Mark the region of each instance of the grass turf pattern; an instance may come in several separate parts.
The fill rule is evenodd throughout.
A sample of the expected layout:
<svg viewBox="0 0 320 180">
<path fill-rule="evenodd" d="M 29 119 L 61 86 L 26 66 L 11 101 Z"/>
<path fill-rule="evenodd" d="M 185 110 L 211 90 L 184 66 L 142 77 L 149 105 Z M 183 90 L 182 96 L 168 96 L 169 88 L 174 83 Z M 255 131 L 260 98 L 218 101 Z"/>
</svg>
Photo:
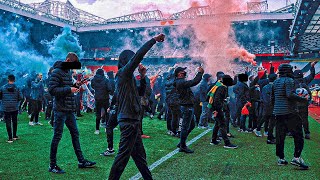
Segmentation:
<svg viewBox="0 0 320 180">
<path fill-rule="evenodd" d="M 196 152 L 192 154 L 179 153 L 155 169 L 152 173 L 155 179 L 225 179 L 229 178 L 236 179 L 320 179 L 320 139 L 319 135 L 320 131 L 320 125 L 312 119 L 310 119 L 311 133 L 311 140 L 306 140 L 304 150 L 302 156 L 307 163 L 311 166 L 309 171 L 298 171 L 291 165 L 280 167 L 276 166 L 275 145 L 266 145 L 266 138 L 257 138 L 252 134 L 238 133 L 235 128 L 231 128 L 231 132 L 237 137 L 231 140 L 233 144 L 239 145 L 239 149 L 231 150 L 227 150 L 223 148 L 223 144 L 216 146 L 209 145 L 211 132 L 190 146 Z M 95 118 L 94 114 L 86 114 L 77 121 L 80 133 L 80 139 L 82 150 L 86 158 L 97 162 L 96 168 L 86 169 L 77 169 L 77 160 L 73 150 L 71 139 L 68 129 L 65 126 L 63 136 L 59 146 L 57 157 L 59 166 L 67 172 L 62 175 L 53 174 L 48 172 L 50 145 L 53 133 L 51 126 L 43 119 L 44 113 L 40 119 L 44 126 L 29 126 L 27 115 L 24 113 L 19 116 L 18 129 L 18 135 L 21 139 L 11 144 L 6 143 L 7 137 L 5 123 L 0 123 L 0 179 L 107 179 L 112 164 L 115 156 L 107 157 L 98 155 L 107 148 L 107 144 L 104 129 L 100 127 L 100 135 L 94 135 L 95 125 Z M 145 134 L 150 135 L 152 138 L 143 140 L 146 149 L 148 166 L 175 149 L 180 139 L 166 135 L 166 122 L 153 119 L 145 118 L 143 124 Z M 130 160 L 121 178 L 122 179 L 128 179 L 136 174 L 138 170 L 135 166 L 134 162 Z M 293 138 L 286 138 L 285 152 L 287 160 L 290 161 L 293 153 Z M 115 136 L 114 146 L 117 153 L 120 133 L 119 130 L 114 130 Z M 188 140 L 200 134 L 204 130 L 196 129 L 190 134 Z"/>
</svg>

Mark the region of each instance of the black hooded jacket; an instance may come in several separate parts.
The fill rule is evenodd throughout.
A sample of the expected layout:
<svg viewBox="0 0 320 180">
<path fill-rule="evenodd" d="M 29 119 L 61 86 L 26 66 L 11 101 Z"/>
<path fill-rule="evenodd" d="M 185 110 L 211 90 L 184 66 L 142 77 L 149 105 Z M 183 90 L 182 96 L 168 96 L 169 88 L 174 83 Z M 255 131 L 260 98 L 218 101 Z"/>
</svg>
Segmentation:
<svg viewBox="0 0 320 180">
<path fill-rule="evenodd" d="M 71 87 L 73 86 L 72 77 L 71 71 L 67 69 L 63 69 L 63 64 L 61 61 L 57 61 L 54 66 L 54 69 L 52 73 L 49 81 L 49 85 L 48 89 L 50 94 L 54 97 L 53 108 L 55 111 L 66 112 L 74 112 L 76 108 L 74 93 L 71 92 Z"/>
<path fill-rule="evenodd" d="M 149 51 L 156 42 L 153 38 L 146 43 L 135 53 L 129 50 L 125 50 L 120 54 L 119 59 L 118 67 L 119 69 L 116 78 L 116 90 L 118 106 L 118 121 L 139 121 L 140 117 L 141 106 L 140 97 L 145 93 L 146 85 L 146 80 L 141 78 L 140 84 L 140 88 L 137 87 L 135 78 L 133 74 L 135 70 L 143 59 L 144 55 Z"/>
<path fill-rule="evenodd" d="M 91 81 L 91 87 L 95 90 L 94 97 L 96 101 L 107 101 L 109 100 L 109 96 L 112 90 L 112 89 L 111 85 L 109 81 L 104 75 L 104 73 L 102 69 L 99 69 L 94 77 Z"/>
<path fill-rule="evenodd" d="M 195 99 L 194 95 L 191 89 L 191 87 L 195 86 L 200 83 L 203 73 L 198 72 L 194 79 L 190 80 L 187 81 L 186 78 L 177 78 L 175 81 L 175 86 L 179 95 L 179 101 L 181 106 L 193 106 Z"/>
</svg>

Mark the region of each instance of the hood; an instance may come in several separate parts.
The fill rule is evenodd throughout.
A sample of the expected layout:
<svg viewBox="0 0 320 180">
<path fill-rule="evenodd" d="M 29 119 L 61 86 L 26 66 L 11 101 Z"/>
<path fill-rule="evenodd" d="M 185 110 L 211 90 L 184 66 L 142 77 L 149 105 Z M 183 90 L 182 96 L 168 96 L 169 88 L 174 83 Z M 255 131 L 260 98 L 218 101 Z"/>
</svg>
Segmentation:
<svg viewBox="0 0 320 180">
<path fill-rule="evenodd" d="M 292 73 L 294 74 L 294 78 L 297 79 L 303 78 L 303 74 L 302 70 L 296 70 Z"/>
<path fill-rule="evenodd" d="M 109 71 L 108 73 L 107 71 L 107 77 L 108 75 L 109 79 L 114 79 L 114 72 L 113 71 Z"/>
<path fill-rule="evenodd" d="M 277 75 L 275 74 L 269 74 L 268 79 L 269 77 L 269 82 L 273 82 L 277 79 Z"/>
<path fill-rule="evenodd" d="M 287 64 L 281 64 L 278 69 L 278 74 L 279 72 L 280 77 L 293 77 L 293 73 L 292 69 L 293 69 L 291 65 Z"/>
<path fill-rule="evenodd" d="M 103 81 L 106 77 L 104 75 L 96 74 L 94 77 L 94 79 L 98 82 L 99 82 Z"/>
<path fill-rule="evenodd" d="M 9 91 L 7 92 L 14 92 L 14 91 L 16 87 L 14 84 L 7 84 L 5 88 Z"/>
<path fill-rule="evenodd" d="M 54 69 L 58 68 L 62 68 L 62 61 L 56 61 L 53 66 Z"/>
<path fill-rule="evenodd" d="M 99 69 L 96 71 L 96 75 L 100 75 L 103 76 L 104 74 L 104 73 L 103 69 Z"/>
<path fill-rule="evenodd" d="M 129 61 L 135 54 L 133 51 L 129 50 L 125 50 L 121 52 L 119 56 L 118 66 L 118 70 L 119 69 L 125 66 Z"/>
</svg>

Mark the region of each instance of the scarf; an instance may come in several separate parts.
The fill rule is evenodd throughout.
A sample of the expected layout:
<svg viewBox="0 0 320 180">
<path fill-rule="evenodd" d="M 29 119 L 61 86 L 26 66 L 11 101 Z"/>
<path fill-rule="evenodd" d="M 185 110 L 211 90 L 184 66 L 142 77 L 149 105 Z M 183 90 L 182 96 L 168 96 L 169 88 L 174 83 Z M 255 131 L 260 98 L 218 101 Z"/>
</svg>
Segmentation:
<svg viewBox="0 0 320 180">
<path fill-rule="evenodd" d="M 210 90 L 207 95 L 208 97 L 209 95 L 209 102 L 207 106 L 210 110 L 213 106 L 214 101 L 214 97 L 215 93 L 218 88 L 218 87 L 223 86 L 225 86 L 220 80 L 215 83 L 215 84 Z"/>
</svg>

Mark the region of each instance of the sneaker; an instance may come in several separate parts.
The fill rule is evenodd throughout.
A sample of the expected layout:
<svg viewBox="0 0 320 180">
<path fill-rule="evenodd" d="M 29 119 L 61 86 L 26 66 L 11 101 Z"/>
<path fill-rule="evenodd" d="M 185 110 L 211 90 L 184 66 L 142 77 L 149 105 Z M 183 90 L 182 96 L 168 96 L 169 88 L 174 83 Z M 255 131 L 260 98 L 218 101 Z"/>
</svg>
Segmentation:
<svg viewBox="0 0 320 180">
<path fill-rule="evenodd" d="M 84 115 L 81 114 L 77 115 L 77 117 L 84 117 L 82 116 Z"/>
<path fill-rule="evenodd" d="M 254 132 L 253 131 L 252 128 L 248 128 L 250 129 L 246 130 L 250 133 Z"/>
<path fill-rule="evenodd" d="M 17 136 L 13 138 L 13 140 L 17 140 L 21 139 Z"/>
<path fill-rule="evenodd" d="M 211 139 L 210 145 L 219 145 L 220 143 L 220 141 L 212 141 Z"/>
<path fill-rule="evenodd" d="M 277 163 L 279 166 L 283 166 L 288 164 L 288 162 L 284 159 L 278 159 Z"/>
<path fill-rule="evenodd" d="M 29 116 L 28 114 L 28 118 L 31 118 L 31 113 Z"/>
<path fill-rule="evenodd" d="M 66 173 L 65 172 L 65 171 L 61 169 L 61 168 L 56 165 L 52 166 L 49 166 L 49 172 L 60 174 Z"/>
<path fill-rule="evenodd" d="M 154 117 L 151 113 L 150 118 L 150 119 L 154 119 L 152 118 Z"/>
<path fill-rule="evenodd" d="M 310 139 L 310 133 L 306 134 L 305 135 L 305 139 Z"/>
<path fill-rule="evenodd" d="M 84 162 L 79 162 L 78 164 L 78 168 L 86 168 L 94 166 L 96 163 L 97 162 L 93 162 L 86 160 L 82 161 Z"/>
<path fill-rule="evenodd" d="M 170 135 L 175 134 L 173 132 L 169 130 L 168 132 L 167 130 L 167 134 Z"/>
<path fill-rule="evenodd" d="M 30 127 L 31 126 L 32 126 L 36 125 L 32 122 L 29 122 Z"/>
<path fill-rule="evenodd" d="M 262 135 L 260 131 L 257 131 L 257 129 L 254 129 L 253 131 L 256 136 L 258 137 L 262 137 Z"/>
<path fill-rule="evenodd" d="M 264 136 L 267 137 L 268 137 L 268 132 L 264 132 Z"/>
<path fill-rule="evenodd" d="M 98 131 L 97 129 L 94 133 L 94 134 L 99 135 L 100 133 L 99 129 Z"/>
<path fill-rule="evenodd" d="M 227 145 L 225 145 L 224 148 L 229 149 L 237 149 L 238 147 L 238 146 L 231 144 Z"/>
<path fill-rule="evenodd" d="M 179 152 L 184 152 L 188 154 L 190 153 L 194 153 L 194 151 L 190 149 L 186 146 L 187 147 L 180 147 Z"/>
<path fill-rule="evenodd" d="M 292 133 L 290 132 L 286 134 L 288 135 L 286 136 L 293 137 Z"/>
<path fill-rule="evenodd" d="M 276 144 L 276 141 L 274 140 L 267 140 L 267 144 Z"/>
<path fill-rule="evenodd" d="M 145 135 L 141 135 L 141 138 L 150 138 L 150 136 Z"/>
<path fill-rule="evenodd" d="M 115 153 L 114 149 L 110 150 L 108 149 L 102 153 L 100 153 L 100 155 L 105 156 L 110 156 L 115 154 Z"/>
<path fill-rule="evenodd" d="M 38 125 L 42 126 L 43 124 L 39 122 L 38 122 L 34 124 L 37 125 Z"/>
<path fill-rule="evenodd" d="M 244 130 L 242 129 L 238 129 L 238 132 L 244 132 Z"/>
<path fill-rule="evenodd" d="M 305 164 L 303 159 L 300 157 L 298 158 L 293 158 L 291 162 L 289 162 L 293 165 L 300 167 L 300 169 L 304 169 L 305 170 L 309 168 L 309 166 Z"/>
<path fill-rule="evenodd" d="M 7 142 L 8 143 L 13 143 L 13 140 L 12 139 L 8 139 Z"/>
</svg>

